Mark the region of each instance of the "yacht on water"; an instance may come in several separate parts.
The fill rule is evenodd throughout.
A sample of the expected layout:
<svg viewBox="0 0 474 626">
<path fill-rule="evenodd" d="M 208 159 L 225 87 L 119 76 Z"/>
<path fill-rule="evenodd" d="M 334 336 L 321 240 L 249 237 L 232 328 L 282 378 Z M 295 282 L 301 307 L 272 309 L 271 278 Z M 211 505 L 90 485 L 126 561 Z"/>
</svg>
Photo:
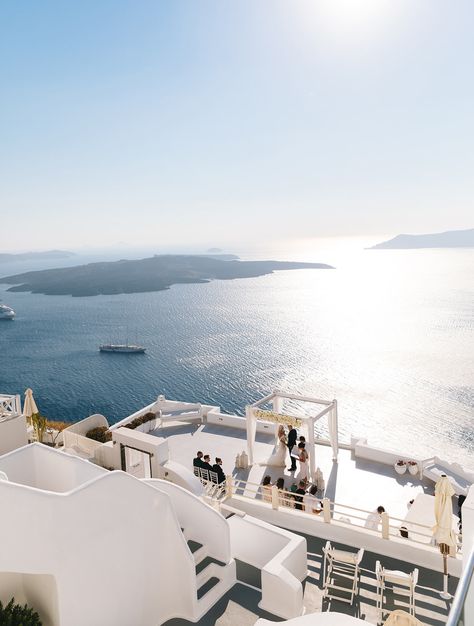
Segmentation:
<svg viewBox="0 0 474 626">
<path fill-rule="evenodd" d="M 103 344 L 99 346 L 99 351 L 102 352 L 131 353 L 145 353 L 146 349 L 145 347 L 127 343 L 125 344 Z"/>
<path fill-rule="evenodd" d="M 2 304 L 0 304 L 0 320 L 13 320 L 15 316 L 15 314 L 14 310 L 7 306 Z"/>
</svg>

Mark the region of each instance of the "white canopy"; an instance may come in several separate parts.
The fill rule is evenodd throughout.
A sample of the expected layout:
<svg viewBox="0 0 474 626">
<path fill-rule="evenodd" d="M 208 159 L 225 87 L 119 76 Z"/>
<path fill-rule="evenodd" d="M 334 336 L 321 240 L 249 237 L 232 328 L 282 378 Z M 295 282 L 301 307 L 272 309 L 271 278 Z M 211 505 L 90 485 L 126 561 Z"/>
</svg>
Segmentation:
<svg viewBox="0 0 474 626">
<path fill-rule="evenodd" d="M 254 447 L 257 419 L 290 426 L 306 425 L 308 433 L 309 469 L 311 478 L 315 476 L 314 433 L 314 424 L 324 416 L 328 417 L 329 438 L 333 453 L 333 460 L 337 460 L 338 452 L 338 426 L 337 403 L 335 399 L 330 401 L 309 397 L 286 393 L 276 390 L 253 404 L 246 407 L 247 432 L 247 448 L 250 465 L 254 463 Z M 313 415 L 295 415 L 281 412 L 284 398 L 316 405 Z M 261 410 L 261 406 L 271 402 L 273 407 L 272 411 Z"/>
</svg>

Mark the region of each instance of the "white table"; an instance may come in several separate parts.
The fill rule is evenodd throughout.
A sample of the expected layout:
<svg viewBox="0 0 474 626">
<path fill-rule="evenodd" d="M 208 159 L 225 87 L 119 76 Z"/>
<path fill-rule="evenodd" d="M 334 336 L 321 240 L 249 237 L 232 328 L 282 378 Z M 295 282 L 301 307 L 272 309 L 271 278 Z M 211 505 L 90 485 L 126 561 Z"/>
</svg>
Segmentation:
<svg viewBox="0 0 474 626">
<path fill-rule="evenodd" d="M 426 494 L 418 494 L 408 511 L 405 517 L 405 525 L 409 533 L 409 537 L 415 540 L 428 544 L 432 542 L 432 534 L 430 532 L 435 525 L 434 502 L 436 497 Z M 453 523 L 452 528 L 457 533 L 457 525 L 459 520 L 457 516 L 453 514 Z M 421 528 L 415 524 L 423 524 L 429 528 Z"/>
</svg>

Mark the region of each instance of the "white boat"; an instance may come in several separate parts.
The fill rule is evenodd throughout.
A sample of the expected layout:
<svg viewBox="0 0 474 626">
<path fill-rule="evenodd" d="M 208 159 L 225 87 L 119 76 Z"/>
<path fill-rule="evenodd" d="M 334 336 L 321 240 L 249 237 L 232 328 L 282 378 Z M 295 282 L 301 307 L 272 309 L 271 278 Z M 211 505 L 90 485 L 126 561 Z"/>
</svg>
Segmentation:
<svg viewBox="0 0 474 626">
<path fill-rule="evenodd" d="M 146 348 L 141 346 L 125 343 L 127 344 L 104 344 L 99 346 L 99 351 L 102 352 L 131 353 L 145 353 Z"/>
<path fill-rule="evenodd" d="M 15 316 L 15 314 L 14 310 L 7 306 L 2 304 L 0 304 L 0 320 L 13 320 Z"/>
</svg>

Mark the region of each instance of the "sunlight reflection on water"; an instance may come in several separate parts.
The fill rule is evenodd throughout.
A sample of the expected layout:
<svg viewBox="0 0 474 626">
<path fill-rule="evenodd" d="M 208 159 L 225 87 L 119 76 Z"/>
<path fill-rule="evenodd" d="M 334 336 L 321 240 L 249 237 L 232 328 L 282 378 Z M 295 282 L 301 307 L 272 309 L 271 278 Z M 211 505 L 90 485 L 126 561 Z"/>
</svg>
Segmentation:
<svg viewBox="0 0 474 626">
<path fill-rule="evenodd" d="M 366 251 L 362 240 L 305 241 L 260 252 L 245 251 L 241 256 L 320 261 L 335 265 L 338 269 L 322 271 L 306 270 L 280 272 L 261 278 L 176 286 L 166 292 L 78 299 L 16 293 L 0 294 L 18 313 L 17 321 L 0 327 L 2 361 L 9 364 L 0 371 L 0 392 L 20 392 L 31 385 L 42 409 L 52 417 L 78 419 L 99 410 L 115 421 L 140 407 L 162 392 L 170 397 L 220 404 L 224 410 L 243 412 L 245 404 L 275 388 L 339 400 L 342 436 L 367 435 L 371 442 L 428 454 L 441 449 L 451 457 L 467 462 L 474 449 L 473 279 L 474 250 L 452 250 Z M 121 355 L 98 355 L 97 346 L 104 341 L 123 339 L 127 327 L 147 346 L 147 355 L 123 359 Z"/>
</svg>

